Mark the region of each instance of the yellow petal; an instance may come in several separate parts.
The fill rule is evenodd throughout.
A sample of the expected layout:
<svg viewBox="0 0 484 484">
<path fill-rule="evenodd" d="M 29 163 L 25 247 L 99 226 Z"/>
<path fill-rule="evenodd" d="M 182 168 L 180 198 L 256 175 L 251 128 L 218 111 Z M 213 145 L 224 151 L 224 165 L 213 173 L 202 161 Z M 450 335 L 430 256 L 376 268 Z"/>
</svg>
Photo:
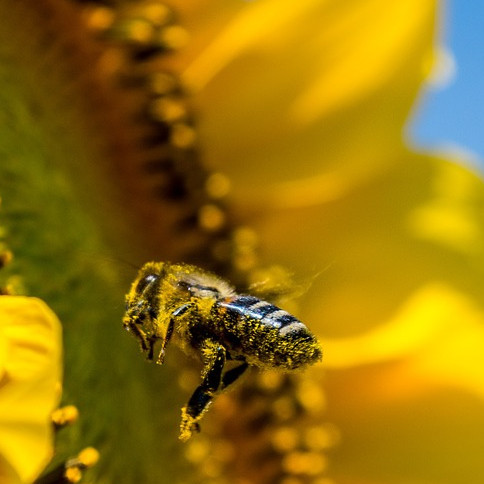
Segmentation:
<svg viewBox="0 0 484 484">
<path fill-rule="evenodd" d="M 402 127 L 421 83 L 428 75 L 434 58 L 435 1 L 385 2 L 381 0 L 347 2 L 304 0 L 296 4 L 288 0 L 269 0 L 248 3 L 211 17 L 209 7 L 204 4 L 189 15 L 198 15 L 199 23 L 209 25 L 217 31 L 209 38 L 204 28 L 194 31 L 192 44 L 197 45 L 185 57 L 185 79 L 188 84 L 203 85 L 204 90 L 195 94 L 200 110 L 200 130 L 207 161 L 213 166 L 228 173 L 233 181 L 233 196 L 242 204 L 256 207 L 281 200 L 286 205 L 312 203 L 319 198 L 315 186 L 320 185 L 319 200 L 334 196 L 377 172 L 402 150 Z"/>
<path fill-rule="evenodd" d="M 351 475 L 355 482 L 389 482 L 388 476 L 397 476 L 401 481 L 391 478 L 391 482 L 428 482 L 441 484 L 454 482 L 479 483 L 484 471 L 481 455 L 484 439 L 481 430 L 484 423 L 484 386 L 482 382 L 484 335 L 484 310 L 467 297 L 442 285 L 426 288 L 414 302 L 414 310 L 420 305 L 427 306 L 428 311 L 414 312 L 415 319 L 407 319 L 411 335 L 413 326 L 427 326 L 429 317 L 431 330 L 415 344 L 385 360 L 367 360 L 364 364 L 329 372 L 328 389 L 331 396 L 329 418 L 339 426 L 344 436 L 335 463 L 334 475 L 344 483 Z M 376 338 L 362 337 L 360 343 L 369 343 L 369 350 L 381 355 L 386 349 L 384 340 L 375 333 Z M 356 341 L 352 341 L 347 350 L 354 350 Z M 432 301 L 440 306 L 431 311 Z M 332 345 L 328 342 L 327 353 L 331 353 Z"/>
<path fill-rule="evenodd" d="M 31 482 L 45 466 L 52 455 L 52 426 L 49 415 L 58 403 L 61 375 L 61 336 L 60 323 L 50 309 L 41 301 L 34 298 L 4 296 L 0 298 L 1 383 L 0 390 L 0 454 L 20 476 L 22 482 Z"/>
<path fill-rule="evenodd" d="M 484 414 L 482 399 L 460 388 L 441 385 L 417 378 L 408 372 L 407 363 L 411 365 L 411 360 L 399 362 L 365 366 L 341 371 L 328 372 L 326 383 L 327 390 L 330 396 L 328 418 L 338 426 L 342 435 L 341 444 L 333 454 L 331 475 L 338 482 L 344 482 L 372 484 L 417 482 L 445 484 L 464 482 L 468 484 L 480 484 L 484 470 L 484 464 L 482 460 Z M 453 355 L 449 350 L 449 358 L 463 356 Z M 401 390 L 397 391 L 402 377 Z"/>
<path fill-rule="evenodd" d="M 429 284 L 410 297 L 408 302 L 397 313 L 394 319 L 361 335 L 337 340 L 326 340 L 326 367 L 340 369 L 406 359 L 405 374 L 399 373 L 378 390 L 375 396 L 402 394 L 402 391 L 420 393 L 422 385 L 435 384 L 459 388 L 480 397 L 484 401 L 484 386 L 481 376 L 481 370 L 484 364 L 484 309 L 471 300 L 468 296 L 442 284 Z"/>
</svg>

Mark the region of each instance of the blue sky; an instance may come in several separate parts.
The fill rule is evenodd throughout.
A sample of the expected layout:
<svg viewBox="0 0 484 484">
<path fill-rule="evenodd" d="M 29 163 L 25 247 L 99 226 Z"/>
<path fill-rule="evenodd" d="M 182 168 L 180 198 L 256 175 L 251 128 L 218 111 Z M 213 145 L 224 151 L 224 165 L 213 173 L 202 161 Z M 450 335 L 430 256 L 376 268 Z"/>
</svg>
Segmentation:
<svg viewBox="0 0 484 484">
<path fill-rule="evenodd" d="M 409 133 L 413 142 L 420 146 L 433 148 L 444 145 L 456 145 L 474 153 L 479 159 L 478 164 L 480 171 L 484 174 L 484 0 L 469 1 L 448 0 L 445 7 L 442 37 L 445 45 L 453 54 L 456 64 L 456 72 L 448 85 L 437 89 L 433 88 L 423 95 L 419 108 L 409 129 Z"/>
</svg>

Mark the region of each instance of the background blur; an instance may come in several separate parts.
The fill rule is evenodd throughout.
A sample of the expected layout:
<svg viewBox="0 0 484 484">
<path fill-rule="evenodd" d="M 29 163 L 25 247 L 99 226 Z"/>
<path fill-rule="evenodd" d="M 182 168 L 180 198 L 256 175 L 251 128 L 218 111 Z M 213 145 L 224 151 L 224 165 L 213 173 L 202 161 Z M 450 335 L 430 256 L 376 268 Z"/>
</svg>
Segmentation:
<svg viewBox="0 0 484 484">
<path fill-rule="evenodd" d="M 484 91 L 483 87 L 484 65 L 484 2 L 448 1 L 443 21 L 444 26 L 443 43 L 451 55 L 444 63 L 443 82 L 429 87 L 422 97 L 417 111 L 409 128 L 409 136 L 418 146 L 434 148 L 438 147 L 460 149 L 469 154 L 466 158 L 484 173 Z"/>
</svg>

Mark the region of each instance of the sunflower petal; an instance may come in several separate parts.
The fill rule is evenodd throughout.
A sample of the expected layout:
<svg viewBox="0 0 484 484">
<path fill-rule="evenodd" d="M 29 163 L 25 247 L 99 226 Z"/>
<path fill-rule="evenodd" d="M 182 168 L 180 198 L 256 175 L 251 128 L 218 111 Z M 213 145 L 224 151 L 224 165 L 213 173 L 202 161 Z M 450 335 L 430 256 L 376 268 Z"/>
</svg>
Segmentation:
<svg viewBox="0 0 484 484">
<path fill-rule="evenodd" d="M 311 203 L 317 198 L 316 188 L 310 189 L 309 197 L 304 187 L 321 187 L 320 197 L 334 197 L 347 187 L 380 171 L 390 160 L 403 151 L 402 130 L 420 86 L 428 76 L 435 61 L 435 0 L 386 3 L 381 0 L 344 2 L 304 0 L 295 4 L 291 1 L 269 0 L 231 8 L 224 18 L 220 13 L 215 21 L 209 20 L 208 7 L 199 7 L 194 14 L 218 32 L 209 39 L 203 27 L 193 33 L 193 42 L 198 50 L 189 51 L 184 60 L 186 83 L 205 87 L 196 97 L 201 110 L 200 129 L 208 159 L 212 166 L 224 171 L 235 181 L 233 195 L 242 205 L 254 208 L 282 200 L 285 205 Z"/>
<path fill-rule="evenodd" d="M 23 482 L 30 482 L 38 475 L 52 456 L 52 425 L 50 419 L 50 414 L 57 404 L 60 394 L 61 364 L 61 336 L 60 323 L 50 309 L 41 301 L 34 298 L 3 296 L 0 299 L 1 380 L 0 393 L 0 454 L 18 474 Z"/>
</svg>

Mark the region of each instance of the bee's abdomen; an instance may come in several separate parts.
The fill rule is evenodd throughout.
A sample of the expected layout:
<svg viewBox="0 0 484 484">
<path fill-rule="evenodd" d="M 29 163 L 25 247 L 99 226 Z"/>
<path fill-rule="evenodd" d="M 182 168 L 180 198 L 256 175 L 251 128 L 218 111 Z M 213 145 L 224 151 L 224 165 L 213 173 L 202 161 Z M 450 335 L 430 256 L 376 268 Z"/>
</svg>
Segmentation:
<svg viewBox="0 0 484 484">
<path fill-rule="evenodd" d="M 257 360 L 256 364 L 284 367 L 288 369 L 293 369 L 321 359 L 321 350 L 318 342 L 303 323 L 289 313 L 270 303 L 251 296 L 242 295 L 220 302 L 219 305 L 233 321 L 233 329 L 239 338 L 241 348 L 245 354 L 253 355 Z"/>
<path fill-rule="evenodd" d="M 263 325 L 272 328 L 278 329 L 281 334 L 285 334 L 306 328 L 304 324 L 287 312 L 270 303 L 259 299 L 253 296 L 239 296 L 229 301 L 221 303 L 222 306 L 233 312 L 237 313 L 242 317 L 249 318 L 258 321 Z"/>
</svg>

